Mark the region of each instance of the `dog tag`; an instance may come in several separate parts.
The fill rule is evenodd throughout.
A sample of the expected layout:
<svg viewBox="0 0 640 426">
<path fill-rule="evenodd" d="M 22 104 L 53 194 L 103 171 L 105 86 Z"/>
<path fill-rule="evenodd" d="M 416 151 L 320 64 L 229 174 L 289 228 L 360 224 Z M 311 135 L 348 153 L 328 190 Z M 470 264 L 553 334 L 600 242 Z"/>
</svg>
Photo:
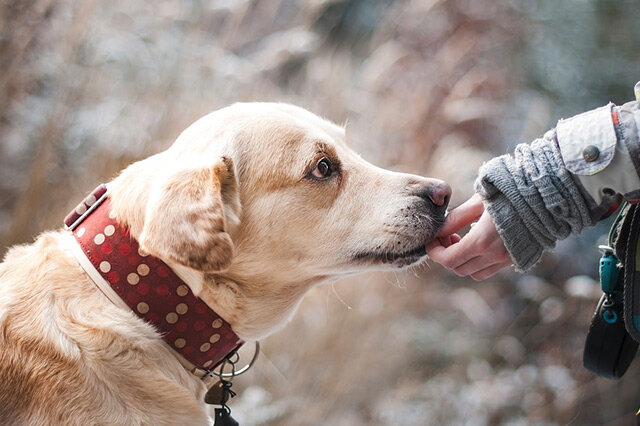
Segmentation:
<svg viewBox="0 0 640 426">
<path fill-rule="evenodd" d="M 239 424 L 236 420 L 231 417 L 229 410 L 224 408 L 215 409 L 214 420 L 214 426 L 239 426 Z"/>
<path fill-rule="evenodd" d="M 207 392 L 204 399 L 206 404 L 215 405 L 221 405 L 227 402 L 229 398 L 229 393 L 224 390 L 223 384 L 221 381 L 217 381 Z"/>
</svg>

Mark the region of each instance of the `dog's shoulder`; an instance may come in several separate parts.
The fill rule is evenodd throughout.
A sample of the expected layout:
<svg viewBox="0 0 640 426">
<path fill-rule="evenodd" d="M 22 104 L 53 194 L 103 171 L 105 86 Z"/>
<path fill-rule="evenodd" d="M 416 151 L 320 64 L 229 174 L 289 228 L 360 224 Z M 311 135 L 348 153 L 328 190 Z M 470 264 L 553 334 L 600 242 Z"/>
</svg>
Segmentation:
<svg viewBox="0 0 640 426">
<path fill-rule="evenodd" d="M 124 421 L 142 424 L 178 424 L 186 418 L 194 419 L 193 425 L 203 420 L 203 411 L 192 396 L 200 391 L 196 381 L 181 367 L 175 368 L 175 360 L 154 329 L 131 312 L 116 306 L 107 299 L 93 283 L 75 260 L 72 249 L 73 239 L 68 232 L 55 231 L 41 234 L 33 244 L 17 246 L 10 249 L 0 267 L 0 424 L 92 424 L 99 420 L 105 424 L 120 424 Z M 145 398 L 149 408 L 148 412 L 140 411 L 140 398 Z"/>
<path fill-rule="evenodd" d="M 15 246 L 9 249 L 0 267 L 0 400 L 0 420 L 3 424 L 28 423 L 42 414 L 43 402 L 51 398 L 50 391 L 59 388 L 61 384 L 72 387 L 78 387 L 78 361 L 55 343 L 60 337 L 57 320 L 55 290 L 56 284 L 61 278 L 73 283 L 73 275 L 79 275 L 70 258 L 64 254 L 62 233 L 50 232 L 41 235 L 33 244 Z"/>
</svg>

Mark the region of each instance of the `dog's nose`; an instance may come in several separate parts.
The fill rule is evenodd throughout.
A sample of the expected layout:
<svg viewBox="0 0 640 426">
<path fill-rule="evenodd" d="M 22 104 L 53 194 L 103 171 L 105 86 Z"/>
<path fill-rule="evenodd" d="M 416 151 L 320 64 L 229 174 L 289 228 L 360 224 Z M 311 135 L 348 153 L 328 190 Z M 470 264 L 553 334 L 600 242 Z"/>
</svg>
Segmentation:
<svg viewBox="0 0 640 426">
<path fill-rule="evenodd" d="M 431 181 L 420 186 L 415 195 L 423 199 L 436 211 L 444 213 L 448 205 L 452 191 L 449 185 L 442 181 L 437 181 L 435 182 Z"/>
<path fill-rule="evenodd" d="M 434 184 L 430 186 L 427 190 L 427 194 L 432 203 L 438 207 L 444 209 L 448 206 L 452 191 L 450 186 L 443 182 L 442 183 Z"/>
</svg>

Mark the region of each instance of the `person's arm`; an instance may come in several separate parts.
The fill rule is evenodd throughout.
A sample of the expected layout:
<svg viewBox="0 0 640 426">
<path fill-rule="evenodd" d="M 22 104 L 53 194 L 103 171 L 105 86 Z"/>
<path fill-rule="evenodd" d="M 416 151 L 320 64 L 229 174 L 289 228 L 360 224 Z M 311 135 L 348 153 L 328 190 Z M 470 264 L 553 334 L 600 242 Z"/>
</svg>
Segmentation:
<svg viewBox="0 0 640 426">
<path fill-rule="evenodd" d="M 470 222 L 480 218 L 476 226 L 461 240 L 448 238 L 448 244 L 442 244 L 442 240 L 436 240 L 427 247 L 430 257 L 460 275 L 470 275 L 476 279 L 484 279 L 513 262 L 518 270 L 526 271 L 536 264 L 544 251 L 555 247 L 555 242 L 592 225 L 618 202 L 618 193 L 630 200 L 640 198 L 640 108 L 637 101 L 619 107 L 609 105 L 560 122 L 557 127 L 529 145 L 518 145 L 514 154 L 495 158 L 482 166 L 476 184 L 476 190 L 482 199 L 483 205 L 477 195 L 451 213 L 440 235 L 445 236 L 456 232 Z"/>
</svg>

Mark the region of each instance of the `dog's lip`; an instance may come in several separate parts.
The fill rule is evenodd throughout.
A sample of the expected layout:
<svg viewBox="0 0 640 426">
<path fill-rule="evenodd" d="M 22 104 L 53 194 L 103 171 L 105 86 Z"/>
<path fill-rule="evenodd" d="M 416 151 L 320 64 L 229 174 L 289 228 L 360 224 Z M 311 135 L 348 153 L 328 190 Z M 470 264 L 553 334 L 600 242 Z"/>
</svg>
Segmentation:
<svg viewBox="0 0 640 426">
<path fill-rule="evenodd" d="M 403 261 L 400 263 L 406 263 L 405 261 L 412 259 L 416 260 L 426 255 L 426 250 L 425 245 L 421 245 L 411 250 L 402 252 L 362 252 L 355 255 L 353 259 L 360 261 L 364 260 L 369 261 L 374 261 L 382 263 L 395 263 L 399 261 Z"/>
</svg>

